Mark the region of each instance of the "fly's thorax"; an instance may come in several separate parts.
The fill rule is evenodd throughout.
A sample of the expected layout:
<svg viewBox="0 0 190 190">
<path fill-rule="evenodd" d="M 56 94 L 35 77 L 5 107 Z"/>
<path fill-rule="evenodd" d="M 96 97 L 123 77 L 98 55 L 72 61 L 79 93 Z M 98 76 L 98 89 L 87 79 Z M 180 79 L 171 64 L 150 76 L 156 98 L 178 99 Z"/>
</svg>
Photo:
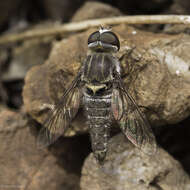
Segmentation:
<svg viewBox="0 0 190 190">
<path fill-rule="evenodd" d="M 87 83 L 105 83 L 113 80 L 114 78 L 113 74 L 116 67 L 116 59 L 112 54 L 106 53 L 99 53 L 95 52 L 97 53 L 92 53 L 88 55 L 84 63 L 83 64 L 83 72 L 81 78 L 81 79 Z"/>
</svg>

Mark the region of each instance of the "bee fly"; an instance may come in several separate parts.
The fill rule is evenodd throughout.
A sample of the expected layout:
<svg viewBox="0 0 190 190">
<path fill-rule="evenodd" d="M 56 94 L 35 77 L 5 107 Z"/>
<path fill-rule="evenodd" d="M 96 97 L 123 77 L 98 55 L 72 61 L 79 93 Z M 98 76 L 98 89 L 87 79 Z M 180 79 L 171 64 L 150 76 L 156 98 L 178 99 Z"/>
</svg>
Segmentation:
<svg viewBox="0 0 190 190">
<path fill-rule="evenodd" d="M 50 115 L 44 124 L 44 128 L 42 128 L 38 137 L 38 142 L 47 145 L 52 144 L 56 139 L 62 135 L 69 126 L 70 123 L 77 113 L 77 112 L 81 103 L 82 104 L 87 118 L 91 140 L 92 149 L 95 157 L 100 164 L 104 161 L 108 147 L 108 141 L 110 134 L 110 129 L 113 119 L 120 125 L 121 130 L 130 141 L 144 152 L 149 153 L 154 153 L 156 149 L 156 144 L 154 135 L 146 118 L 140 110 L 132 97 L 126 90 L 120 74 L 120 65 L 118 60 L 114 55 L 120 48 L 120 43 L 118 37 L 112 31 L 101 28 L 100 30 L 91 34 L 88 39 L 88 44 L 89 52 L 76 77 L 64 94 L 57 105 L 51 107 Z"/>
</svg>

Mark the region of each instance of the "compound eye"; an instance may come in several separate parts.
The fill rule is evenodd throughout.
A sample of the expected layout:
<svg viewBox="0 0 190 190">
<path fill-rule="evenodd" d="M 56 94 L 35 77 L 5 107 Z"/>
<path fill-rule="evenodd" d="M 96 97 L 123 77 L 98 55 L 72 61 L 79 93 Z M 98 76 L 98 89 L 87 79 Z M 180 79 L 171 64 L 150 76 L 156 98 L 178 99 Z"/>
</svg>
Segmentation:
<svg viewBox="0 0 190 190">
<path fill-rule="evenodd" d="M 118 47 L 118 51 L 120 47 L 120 43 L 118 38 L 114 33 L 109 31 L 110 32 L 105 32 L 101 34 L 100 39 L 101 42 L 113 45 Z"/>
<path fill-rule="evenodd" d="M 89 36 L 88 40 L 88 44 L 98 41 L 99 41 L 100 35 L 99 31 L 97 31 L 93 33 Z"/>
</svg>

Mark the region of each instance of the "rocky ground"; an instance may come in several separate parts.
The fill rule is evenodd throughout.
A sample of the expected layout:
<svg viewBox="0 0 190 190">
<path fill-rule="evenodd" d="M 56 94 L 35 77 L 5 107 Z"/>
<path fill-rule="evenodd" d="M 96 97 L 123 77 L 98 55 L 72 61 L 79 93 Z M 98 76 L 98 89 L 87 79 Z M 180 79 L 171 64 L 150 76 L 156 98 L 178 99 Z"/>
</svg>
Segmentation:
<svg viewBox="0 0 190 190">
<path fill-rule="evenodd" d="M 53 104 L 58 101 L 69 84 L 76 75 L 81 63 L 85 58 L 87 51 L 87 40 L 89 35 L 98 28 L 91 28 L 81 32 L 69 34 L 65 37 L 59 36 L 54 36 L 37 39 L 25 40 L 17 43 L 0 46 L 0 183 L 0 190 L 9 189 L 36 190 L 46 189 L 67 190 L 125 190 L 129 189 L 140 190 L 190 190 L 190 127 L 190 57 L 189 52 L 190 46 L 189 25 L 136 25 L 130 26 L 121 24 L 111 28 L 119 37 L 121 44 L 121 49 L 116 55 L 120 61 L 122 69 L 122 77 L 127 88 L 149 120 L 154 131 L 159 146 L 156 154 L 152 156 L 145 155 L 136 148 L 116 129 L 115 134 L 109 141 L 109 149 L 104 166 L 98 165 L 92 155 L 87 125 L 81 109 L 68 130 L 55 144 L 40 150 L 35 143 L 39 132 L 47 118 L 47 108 L 43 104 Z M 27 29 L 51 27 L 67 22 L 76 22 L 89 19 L 123 15 L 150 14 L 189 14 L 190 3 L 186 0 L 159 0 L 143 1 L 135 0 L 131 2 L 122 0 L 116 1 L 81 1 L 37 0 L 29 2 L 18 0 L 14 1 L 4 0 L 0 2 L 0 28 L 1 34 L 18 33 Z"/>
</svg>

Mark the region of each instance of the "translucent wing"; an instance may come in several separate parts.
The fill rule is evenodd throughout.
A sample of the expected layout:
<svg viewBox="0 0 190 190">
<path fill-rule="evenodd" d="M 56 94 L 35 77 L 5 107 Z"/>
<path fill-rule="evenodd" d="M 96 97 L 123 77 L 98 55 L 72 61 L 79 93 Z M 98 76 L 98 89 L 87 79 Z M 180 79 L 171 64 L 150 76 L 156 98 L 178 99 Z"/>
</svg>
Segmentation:
<svg viewBox="0 0 190 190">
<path fill-rule="evenodd" d="M 47 146 L 51 144 L 57 140 L 60 136 L 64 134 L 65 131 L 68 127 L 71 121 L 75 116 L 78 111 L 80 105 L 81 95 L 81 88 L 80 90 L 78 86 L 79 80 L 79 75 L 72 83 L 71 85 L 66 91 L 61 99 L 57 105 L 51 107 L 51 109 L 49 113 L 48 114 L 47 120 L 44 122 L 43 127 L 40 131 L 37 140 L 37 146 L 40 148 Z"/>
<path fill-rule="evenodd" d="M 116 120 L 119 124 L 122 131 L 132 143 L 138 147 L 144 152 L 148 154 L 154 154 L 156 151 L 156 147 L 157 147 L 155 138 L 150 125 L 144 114 L 141 112 L 134 100 L 124 88 L 124 86 L 121 81 L 120 81 L 117 86 L 118 87 L 113 89 L 112 100 L 112 109 L 113 115 Z"/>
</svg>

